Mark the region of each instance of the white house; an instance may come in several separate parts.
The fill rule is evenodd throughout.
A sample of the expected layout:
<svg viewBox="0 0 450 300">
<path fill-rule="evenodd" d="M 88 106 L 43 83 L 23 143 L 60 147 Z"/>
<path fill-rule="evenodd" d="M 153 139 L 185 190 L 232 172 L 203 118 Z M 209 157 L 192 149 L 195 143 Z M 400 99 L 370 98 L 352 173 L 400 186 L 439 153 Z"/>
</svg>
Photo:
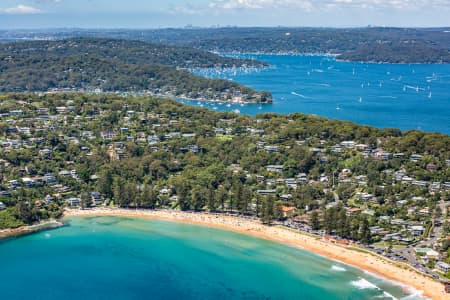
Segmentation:
<svg viewBox="0 0 450 300">
<path fill-rule="evenodd" d="M 282 172 L 284 167 L 282 166 L 284 165 L 267 165 L 266 168 L 267 171 L 272 172 L 277 172 L 281 173 Z"/>
<path fill-rule="evenodd" d="M 80 206 L 81 202 L 81 199 L 79 198 L 72 197 L 74 198 L 70 198 L 65 201 L 69 206 Z"/>
<path fill-rule="evenodd" d="M 450 271 L 450 264 L 440 261 L 436 263 L 435 268 L 444 273 L 446 273 Z"/>
</svg>

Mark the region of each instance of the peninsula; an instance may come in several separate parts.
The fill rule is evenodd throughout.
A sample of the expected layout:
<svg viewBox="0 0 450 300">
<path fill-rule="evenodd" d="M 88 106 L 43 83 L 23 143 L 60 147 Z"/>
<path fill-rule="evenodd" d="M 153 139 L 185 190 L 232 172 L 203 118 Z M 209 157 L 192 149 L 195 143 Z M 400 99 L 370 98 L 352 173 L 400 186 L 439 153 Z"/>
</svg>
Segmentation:
<svg viewBox="0 0 450 300">
<path fill-rule="evenodd" d="M 450 44 L 448 28 L 406 28 L 384 27 L 337 28 L 285 27 L 224 27 L 218 28 L 150 29 L 146 30 L 70 29 L 62 32 L 58 31 L 46 30 L 38 32 L 32 31 L 24 31 L 0 33 L 0 42 L 3 36 L 9 40 L 20 39 L 61 39 L 71 37 L 88 36 L 128 39 L 133 40 L 137 39 L 160 43 L 191 47 L 203 50 L 224 53 L 250 53 L 307 54 L 311 53 L 330 54 L 336 54 L 338 59 L 353 61 L 384 63 L 450 63 Z"/>
<path fill-rule="evenodd" d="M 183 47 L 166 46 L 137 41 L 85 38 L 51 41 L 18 42 L 0 45 L 0 92 L 58 92 L 117 93 L 139 95 L 156 95 L 166 97 L 178 97 L 197 100 L 208 100 L 243 103 L 272 103 L 271 92 L 259 92 L 237 83 L 219 79 L 209 79 L 194 75 L 187 70 L 188 68 L 203 67 L 229 68 L 234 67 L 265 67 L 265 63 L 248 59 L 237 59 L 224 57 L 204 51 Z"/>
</svg>

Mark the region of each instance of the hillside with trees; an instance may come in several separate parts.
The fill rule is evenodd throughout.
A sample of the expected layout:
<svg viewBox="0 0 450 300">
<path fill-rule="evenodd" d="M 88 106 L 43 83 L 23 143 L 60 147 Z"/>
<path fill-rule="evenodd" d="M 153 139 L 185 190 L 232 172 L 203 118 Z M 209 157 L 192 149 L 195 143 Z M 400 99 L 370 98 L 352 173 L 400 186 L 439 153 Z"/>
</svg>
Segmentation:
<svg viewBox="0 0 450 300">
<path fill-rule="evenodd" d="M 100 39 L 76 39 L 61 41 L 31 42 L 4 44 L 0 52 L 0 92 L 11 92 L 86 91 L 147 93 L 161 96 L 184 97 L 194 99 L 199 99 L 229 101 L 237 96 L 243 102 L 251 102 L 266 103 L 272 101 L 270 92 L 258 92 L 234 82 L 224 80 L 208 79 L 190 73 L 185 67 L 213 67 L 241 66 L 249 63 L 260 64 L 256 61 L 226 58 L 203 51 L 176 47 L 164 46 L 140 42 Z"/>
<path fill-rule="evenodd" d="M 121 97 L 114 95 L 69 94 L 5 94 L 0 96 L 0 167 L 1 172 L 0 193 L 0 228 L 16 227 L 59 216 L 64 207 L 112 206 L 222 212 L 258 217 L 265 223 L 281 222 L 292 227 L 354 240 L 366 244 L 379 242 L 394 233 L 409 242 L 421 242 L 426 236 L 426 227 L 446 223 L 445 206 L 449 202 L 450 181 L 450 136 L 441 134 L 376 128 L 296 113 L 288 115 L 264 114 L 253 117 L 186 106 L 172 100 L 147 97 Z M 442 228 L 442 236 L 448 234 L 448 226 Z M 424 232 L 417 236 L 417 228 L 423 228 Z"/>
<path fill-rule="evenodd" d="M 340 59 L 352 61 L 395 63 L 450 63 L 450 36 L 448 28 L 395 28 L 381 27 L 349 28 L 314 28 L 264 27 L 227 27 L 225 28 L 197 28 L 175 29 L 135 30 L 95 30 L 91 29 L 79 30 L 69 30 L 58 32 L 47 31 L 38 33 L 32 32 L 28 33 L 23 31 L 16 33 L 8 32 L 7 38 L 12 39 L 16 36 L 22 38 L 53 38 L 60 39 L 69 37 L 90 36 L 150 41 L 156 43 L 177 45 L 218 52 L 263 53 L 329 53 L 341 55 Z"/>
</svg>

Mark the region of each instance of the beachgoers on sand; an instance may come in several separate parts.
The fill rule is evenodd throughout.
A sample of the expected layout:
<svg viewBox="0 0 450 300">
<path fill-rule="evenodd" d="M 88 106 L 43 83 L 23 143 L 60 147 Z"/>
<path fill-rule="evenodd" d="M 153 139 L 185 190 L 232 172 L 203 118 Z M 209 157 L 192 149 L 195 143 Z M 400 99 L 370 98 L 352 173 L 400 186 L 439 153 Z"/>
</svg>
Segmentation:
<svg viewBox="0 0 450 300">
<path fill-rule="evenodd" d="M 133 217 L 165 220 L 193 224 L 215 227 L 251 235 L 304 249 L 337 261 L 351 265 L 369 272 L 414 288 L 418 290 L 423 291 L 424 295 L 432 299 L 449 299 L 449 295 L 445 292 L 445 288 L 443 284 L 423 275 L 418 273 L 407 266 L 396 262 L 392 262 L 380 256 L 362 251 L 355 251 L 345 245 L 336 244 L 321 238 L 304 234 L 299 231 L 290 230 L 279 226 L 269 226 L 263 225 L 260 221 L 233 216 L 219 214 L 184 212 L 172 210 L 139 210 L 112 208 L 96 208 L 87 210 L 73 209 L 69 209 L 65 211 L 65 217 L 104 216 Z"/>
</svg>

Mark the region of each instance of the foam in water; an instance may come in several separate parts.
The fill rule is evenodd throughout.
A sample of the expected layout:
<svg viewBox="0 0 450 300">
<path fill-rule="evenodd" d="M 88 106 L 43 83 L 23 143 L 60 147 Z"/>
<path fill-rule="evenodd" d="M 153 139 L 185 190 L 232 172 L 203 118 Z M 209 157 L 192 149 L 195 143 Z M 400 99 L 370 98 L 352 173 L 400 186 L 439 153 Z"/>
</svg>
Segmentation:
<svg viewBox="0 0 450 300">
<path fill-rule="evenodd" d="M 414 288 L 411 286 L 406 285 L 400 282 L 391 280 L 388 280 L 390 283 L 399 286 L 409 295 L 401 298 L 400 300 L 416 300 L 420 299 L 424 300 L 425 299 L 430 299 L 424 296 L 423 295 L 423 291 L 418 290 Z M 386 280 L 386 279 L 368 271 L 364 270 L 363 272 L 368 275 L 382 280 Z M 392 295 L 391 296 L 395 299 Z"/>
<path fill-rule="evenodd" d="M 295 92 L 291 92 L 292 95 L 300 97 L 306 99 L 310 97 L 306 97 L 306 96 Z"/>
<path fill-rule="evenodd" d="M 398 300 L 399 299 L 395 297 L 389 293 L 385 291 L 382 292 L 384 293 L 376 298 L 389 298 L 394 300 Z"/>
<path fill-rule="evenodd" d="M 345 268 L 337 265 L 334 265 L 330 268 L 335 271 L 345 272 L 346 270 Z"/>
<path fill-rule="evenodd" d="M 361 278 L 358 280 L 351 281 L 351 285 L 359 289 L 379 289 L 376 285 L 363 278 Z"/>
</svg>

